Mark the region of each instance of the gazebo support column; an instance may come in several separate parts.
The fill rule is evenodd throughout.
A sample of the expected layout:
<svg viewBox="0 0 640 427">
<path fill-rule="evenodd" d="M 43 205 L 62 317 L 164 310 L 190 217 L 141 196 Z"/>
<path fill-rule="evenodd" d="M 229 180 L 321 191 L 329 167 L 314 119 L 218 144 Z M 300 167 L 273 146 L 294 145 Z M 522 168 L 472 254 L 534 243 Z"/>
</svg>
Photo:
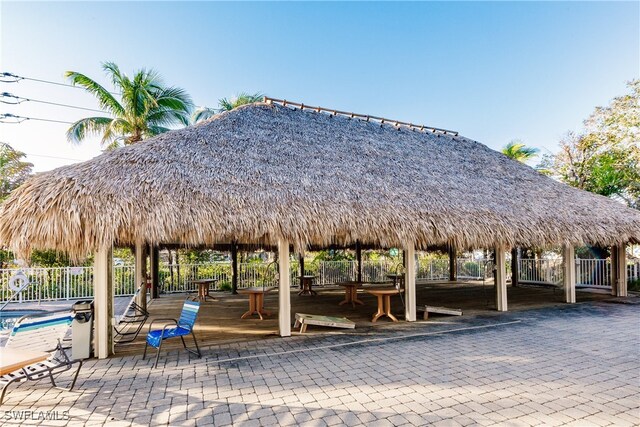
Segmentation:
<svg viewBox="0 0 640 427">
<path fill-rule="evenodd" d="M 575 252 L 575 248 L 571 245 L 565 245 L 563 248 L 563 283 L 565 299 L 565 303 L 576 303 L 576 275 Z"/>
<path fill-rule="evenodd" d="M 108 247 L 96 251 L 94 259 L 94 307 L 95 313 L 94 336 L 94 355 L 100 359 L 106 358 L 113 354 L 114 350 L 113 343 L 113 333 L 112 326 L 114 299 L 113 281 L 112 279 L 113 265 L 112 248 Z"/>
<path fill-rule="evenodd" d="M 495 275 L 494 279 L 495 283 L 496 301 L 496 310 L 503 312 L 508 310 L 507 299 L 506 272 L 506 252 L 504 247 L 500 245 L 495 247 Z"/>
<path fill-rule="evenodd" d="M 238 245 L 235 241 L 231 244 L 232 278 L 232 294 L 237 294 L 238 284 Z"/>
<path fill-rule="evenodd" d="M 612 296 L 626 297 L 628 295 L 627 290 L 627 270 L 626 263 L 627 265 L 626 252 L 626 245 L 620 245 L 611 247 L 611 278 Z"/>
<path fill-rule="evenodd" d="M 416 320 L 417 303 L 416 300 L 416 280 L 415 249 L 413 244 L 411 244 L 406 246 L 404 251 L 405 265 L 405 319 L 412 322 Z"/>
<path fill-rule="evenodd" d="M 359 240 L 356 241 L 355 249 L 357 268 L 356 277 L 356 281 L 358 282 L 362 282 L 362 253 L 361 244 Z"/>
<path fill-rule="evenodd" d="M 150 253 L 151 285 L 151 298 L 154 299 L 159 298 L 159 246 L 152 246 Z"/>
<path fill-rule="evenodd" d="M 453 282 L 457 281 L 457 255 L 456 257 L 457 252 L 455 246 L 451 245 L 448 252 L 449 256 L 449 281 Z"/>
<path fill-rule="evenodd" d="M 142 285 L 141 292 L 138 294 L 136 302 L 137 304 L 145 309 L 147 308 L 147 298 L 146 275 L 146 245 L 138 242 L 135 246 L 135 284 L 136 288 Z"/>
<path fill-rule="evenodd" d="M 281 238 L 278 242 L 279 283 L 279 332 L 280 336 L 285 337 L 291 336 L 291 314 L 290 291 L 290 264 L 289 243 Z"/>
<path fill-rule="evenodd" d="M 517 287 L 519 283 L 519 263 L 518 256 L 519 250 L 517 247 L 513 247 L 511 251 L 511 273 L 512 271 L 511 280 L 511 284 L 513 287 Z"/>
</svg>

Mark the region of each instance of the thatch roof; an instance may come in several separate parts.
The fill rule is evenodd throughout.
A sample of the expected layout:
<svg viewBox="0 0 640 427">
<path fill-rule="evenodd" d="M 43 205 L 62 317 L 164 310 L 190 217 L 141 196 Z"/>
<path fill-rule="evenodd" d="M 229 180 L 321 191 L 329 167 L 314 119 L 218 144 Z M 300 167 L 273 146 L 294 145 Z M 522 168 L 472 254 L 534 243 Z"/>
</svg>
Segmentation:
<svg viewBox="0 0 640 427">
<path fill-rule="evenodd" d="M 348 244 L 356 241 L 388 247 L 413 242 L 419 247 L 452 243 L 459 247 L 486 247 L 496 243 L 542 246 L 558 244 L 614 244 L 640 241 L 640 213 L 609 199 L 565 186 L 475 141 L 458 136 L 436 134 L 275 105 L 258 103 L 233 110 L 197 125 L 163 134 L 147 141 L 98 156 L 91 160 L 36 175 L 14 192 L 0 208 L 0 240 L 23 255 L 35 248 L 58 249 L 78 258 L 103 245 L 146 243 L 210 244 L 234 241 L 276 243 L 279 237 L 287 238 L 298 250 L 310 245 Z"/>
</svg>

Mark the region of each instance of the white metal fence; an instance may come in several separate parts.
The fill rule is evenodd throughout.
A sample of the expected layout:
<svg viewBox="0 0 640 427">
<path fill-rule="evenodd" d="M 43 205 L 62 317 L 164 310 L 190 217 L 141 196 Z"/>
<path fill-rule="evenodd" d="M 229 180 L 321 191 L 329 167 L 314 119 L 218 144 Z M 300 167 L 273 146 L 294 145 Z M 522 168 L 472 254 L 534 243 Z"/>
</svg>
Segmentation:
<svg viewBox="0 0 640 427">
<path fill-rule="evenodd" d="M 521 281 L 527 281 L 554 284 L 560 284 L 563 279 L 563 263 L 562 259 L 519 259 L 519 276 Z M 609 259 L 578 259 L 575 260 L 576 266 L 576 285 L 580 286 L 599 287 L 611 287 L 611 264 Z M 640 261 L 627 263 L 627 280 L 629 284 L 640 281 Z"/>
<path fill-rule="evenodd" d="M 577 285 L 588 286 L 607 287 L 611 287 L 611 267 L 610 260 L 604 259 L 576 259 L 576 279 Z"/>
<path fill-rule="evenodd" d="M 542 283 L 559 284 L 563 281 L 563 263 L 562 259 L 519 259 L 519 280 L 525 282 L 525 281 Z"/>
<path fill-rule="evenodd" d="M 9 281 L 19 271 L 23 271 L 31 284 L 15 300 L 20 301 L 29 301 L 89 298 L 93 296 L 93 267 L 58 267 L 50 268 L 0 269 L 0 301 L 7 301 L 14 293 L 9 287 Z M 160 290 L 167 293 L 195 291 L 196 286 L 193 281 L 199 279 L 217 279 L 217 289 L 230 289 L 232 277 L 231 264 L 227 261 L 201 264 L 160 264 Z M 320 261 L 305 263 L 305 274 L 316 275 L 316 285 L 330 285 L 341 281 L 356 280 L 358 264 L 354 261 Z M 536 259 L 519 259 L 519 280 L 524 281 L 561 284 L 563 275 L 562 260 Z M 276 286 L 278 280 L 277 263 L 239 263 L 238 268 L 238 287 L 265 286 Z M 610 287 L 610 261 L 601 259 L 576 259 L 576 276 L 578 286 Z M 416 279 L 424 281 L 449 279 L 449 259 L 421 259 L 416 264 Z M 491 262 L 462 259 L 457 259 L 458 276 L 459 280 L 480 280 L 493 277 L 493 266 Z M 374 261 L 363 261 L 362 266 L 362 280 L 371 282 L 387 280 L 386 275 L 403 269 L 398 264 L 387 260 Z M 132 265 L 114 266 L 113 274 L 115 296 L 132 295 L 135 290 L 135 270 Z M 640 262 L 627 264 L 629 283 L 640 280 Z M 297 286 L 299 271 L 298 261 L 292 261 L 290 275 L 292 286 Z"/>
<path fill-rule="evenodd" d="M 20 302 L 25 301 L 55 300 L 66 299 L 89 298 L 93 296 L 93 267 L 54 267 L 48 268 L 0 269 L 0 301 L 5 301 L 12 297 L 13 293 L 9 286 L 12 277 L 21 272 L 25 275 L 30 283 L 15 299 Z M 114 266 L 113 273 L 115 295 L 132 295 L 135 289 L 134 282 L 135 272 L 133 266 Z"/>
</svg>

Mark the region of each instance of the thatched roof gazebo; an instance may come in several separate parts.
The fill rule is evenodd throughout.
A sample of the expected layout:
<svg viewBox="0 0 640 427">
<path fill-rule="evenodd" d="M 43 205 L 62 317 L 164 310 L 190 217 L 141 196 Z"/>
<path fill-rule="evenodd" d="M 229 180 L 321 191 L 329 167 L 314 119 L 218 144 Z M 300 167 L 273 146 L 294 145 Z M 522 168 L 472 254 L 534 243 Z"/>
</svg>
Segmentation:
<svg viewBox="0 0 640 427">
<path fill-rule="evenodd" d="M 233 242 L 279 246 L 281 273 L 287 266 L 290 247 L 298 253 L 311 246 L 363 244 L 384 247 L 396 246 L 408 250 L 407 285 L 410 289 L 413 250 L 435 245 L 497 248 L 497 262 L 504 262 L 504 248 L 511 246 L 535 246 L 596 244 L 623 247 L 628 242 L 640 242 L 640 213 L 607 198 L 571 188 L 457 133 L 365 116 L 352 115 L 268 100 L 218 115 L 207 121 L 101 155 L 89 161 L 38 174 L 21 186 L 0 208 L 0 240 L 24 257 L 33 249 L 56 249 L 78 258 L 96 252 L 96 271 L 104 271 L 96 280 L 96 300 L 108 297 L 109 248 L 115 245 L 156 245 L 166 243 L 194 246 L 223 244 Z M 281 333 L 287 336 L 290 320 L 287 301 L 281 301 Z M 289 279 L 283 274 L 279 285 L 288 286 Z M 408 308 L 411 303 L 411 291 L 407 290 Z"/>
</svg>

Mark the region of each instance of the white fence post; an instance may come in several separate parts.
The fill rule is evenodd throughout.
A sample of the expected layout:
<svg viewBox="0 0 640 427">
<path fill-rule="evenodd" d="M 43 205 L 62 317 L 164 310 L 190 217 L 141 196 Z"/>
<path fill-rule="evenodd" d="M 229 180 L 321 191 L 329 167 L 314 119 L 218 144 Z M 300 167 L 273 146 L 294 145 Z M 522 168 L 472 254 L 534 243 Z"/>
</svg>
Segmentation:
<svg viewBox="0 0 640 427">
<path fill-rule="evenodd" d="M 65 270 L 65 283 L 66 299 L 69 300 L 70 298 L 70 267 L 66 267 Z"/>
</svg>

